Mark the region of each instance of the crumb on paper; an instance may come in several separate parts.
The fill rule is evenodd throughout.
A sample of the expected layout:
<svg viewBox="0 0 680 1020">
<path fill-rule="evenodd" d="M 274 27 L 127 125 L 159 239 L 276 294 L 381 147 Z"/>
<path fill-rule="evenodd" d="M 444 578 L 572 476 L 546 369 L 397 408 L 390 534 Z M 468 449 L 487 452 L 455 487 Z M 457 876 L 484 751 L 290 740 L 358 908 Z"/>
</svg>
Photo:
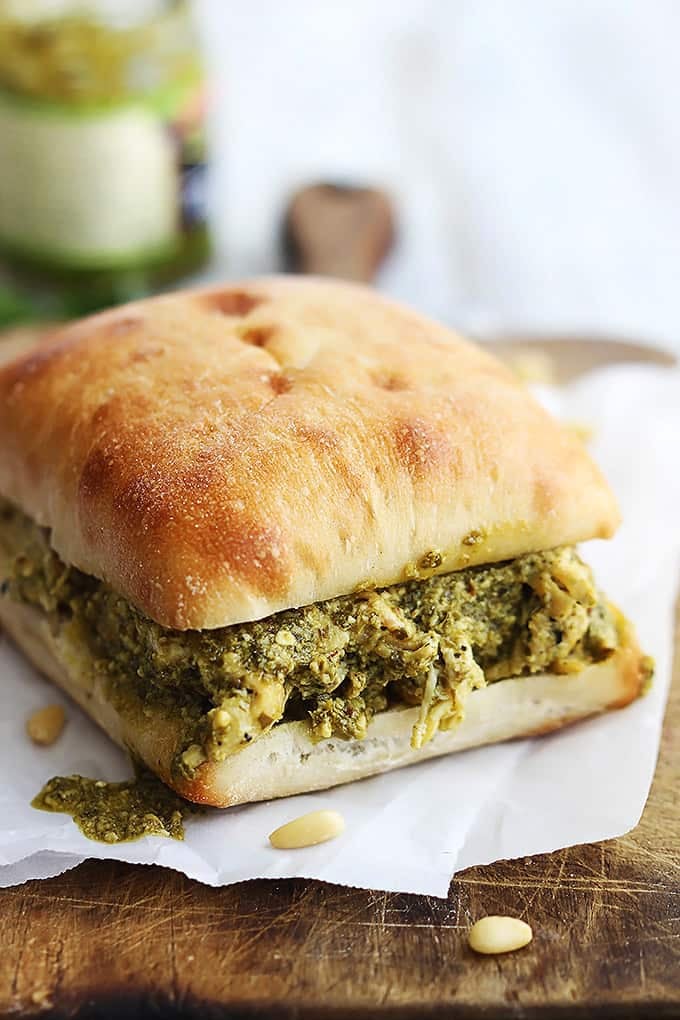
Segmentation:
<svg viewBox="0 0 680 1020">
<path fill-rule="evenodd" d="M 508 365 L 523 382 L 529 384 L 541 384 L 556 385 L 558 382 L 554 357 L 545 352 L 519 348 L 514 352 L 506 357 Z"/>
<path fill-rule="evenodd" d="M 572 433 L 586 445 L 594 438 L 596 430 L 592 424 L 582 420 L 567 420 L 565 425 Z"/>
</svg>

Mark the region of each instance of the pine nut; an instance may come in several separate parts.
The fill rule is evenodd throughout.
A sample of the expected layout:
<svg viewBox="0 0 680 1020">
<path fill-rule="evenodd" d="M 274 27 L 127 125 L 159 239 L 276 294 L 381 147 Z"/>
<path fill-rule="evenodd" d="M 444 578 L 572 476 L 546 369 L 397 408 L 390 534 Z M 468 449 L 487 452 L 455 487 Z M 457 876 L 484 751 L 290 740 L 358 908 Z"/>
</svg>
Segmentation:
<svg viewBox="0 0 680 1020">
<path fill-rule="evenodd" d="M 53 704 L 37 710 L 27 719 L 26 730 L 31 740 L 36 744 L 43 746 L 50 746 L 58 739 L 64 727 L 66 721 L 65 712 L 61 705 Z"/>
<path fill-rule="evenodd" d="M 525 922 L 517 918 L 491 915 L 478 920 L 471 928 L 468 937 L 470 948 L 480 954 L 496 954 L 514 951 L 527 945 L 533 938 L 532 928 Z"/>
<path fill-rule="evenodd" d="M 315 845 L 337 837 L 344 831 L 345 826 L 343 817 L 338 812 L 329 810 L 322 810 L 309 813 L 292 820 L 280 827 L 270 834 L 269 839 L 272 846 L 277 849 L 295 849 Z"/>
</svg>

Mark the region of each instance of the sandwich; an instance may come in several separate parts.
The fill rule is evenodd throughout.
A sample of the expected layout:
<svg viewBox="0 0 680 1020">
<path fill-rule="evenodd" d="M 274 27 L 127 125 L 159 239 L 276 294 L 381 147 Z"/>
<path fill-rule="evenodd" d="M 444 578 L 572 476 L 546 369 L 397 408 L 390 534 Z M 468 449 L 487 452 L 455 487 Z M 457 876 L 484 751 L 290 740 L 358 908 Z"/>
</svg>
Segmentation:
<svg viewBox="0 0 680 1020">
<path fill-rule="evenodd" d="M 0 368 L 0 622 L 37 668 L 69 694 L 117 742 L 188 800 L 222 807 L 324 788 L 473 746 L 555 730 L 584 717 L 627 704 L 643 691 L 651 673 L 630 624 L 601 591 L 575 547 L 582 540 L 611 537 L 619 521 L 615 498 L 580 440 L 545 412 L 505 366 L 449 330 L 358 285 L 283 276 L 152 298 L 67 325 Z"/>
</svg>

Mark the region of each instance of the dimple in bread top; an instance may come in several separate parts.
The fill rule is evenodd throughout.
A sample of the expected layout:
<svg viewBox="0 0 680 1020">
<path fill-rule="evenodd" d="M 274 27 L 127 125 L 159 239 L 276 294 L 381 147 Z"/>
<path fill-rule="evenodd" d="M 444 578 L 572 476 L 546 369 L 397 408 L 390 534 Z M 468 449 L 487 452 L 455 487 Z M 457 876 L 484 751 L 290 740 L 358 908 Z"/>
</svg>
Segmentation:
<svg viewBox="0 0 680 1020">
<path fill-rule="evenodd" d="M 62 559 L 103 580 L 163 627 L 208 629 L 248 621 L 360 589 L 496 561 L 613 533 L 619 518 L 613 495 L 580 441 L 547 414 L 503 365 L 454 333 L 362 287 L 307 278 L 269 278 L 149 299 L 63 327 L 37 348 L 0 370 L 0 492 L 51 532 L 51 543 Z"/>
</svg>

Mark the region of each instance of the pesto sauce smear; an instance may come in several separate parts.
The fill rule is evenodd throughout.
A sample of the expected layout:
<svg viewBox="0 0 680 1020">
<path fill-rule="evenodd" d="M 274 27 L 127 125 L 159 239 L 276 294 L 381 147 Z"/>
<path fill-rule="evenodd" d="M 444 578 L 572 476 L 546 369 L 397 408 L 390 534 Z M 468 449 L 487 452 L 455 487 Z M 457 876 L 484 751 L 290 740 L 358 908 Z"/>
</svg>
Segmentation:
<svg viewBox="0 0 680 1020">
<path fill-rule="evenodd" d="M 440 729 L 450 729 L 462 719 L 468 693 L 488 683 L 544 671 L 570 674 L 609 657 L 618 645 L 618 630 L 609 605 L 596 589 L 590 570 L 571 547 L 524 555 L 510 561 L 427 577 L 442 561 L 436 550 L 426 555 L 418 566 L 427 576 L 378 590 L 368 590 L 277 614 L 260 621 L 205 631 L 174 631 L 161 627 L 100 581 L 64 564 L 50 547 L 48 534 L 11 506 L 0 507 L 0 523 L 15 552 L 5 594 L 44 611 L 58 640 L 70 640 L 72 648 L 87 649 L 91 664 L 106 685 L 106 696 L 121 714 L 149 716 L 160 712 L 181 725 L 173 767 L 179 777 L 192 778 L 205 761 L 220 762 L 280 721 L 304 720 L 314 738 L 363 739 L 372 716 L 396 705 L 418 707 L 411 744 L 420 748 Z M 483 533 L 474 533 L 468 541 L 484 541 Z"/>
<path fill-rule="evenodd" d="M 146 769 L 137 767 L 134 779 L 113 783 L 75 775 L 50 779 L 30 804 L 35 808 L 46 811 L 69 814 L 88 839 L 111 844 L 131 841 L 147 836 L 161 836 L 184 840 L 183 818 L 194 809 Z"/>
</svg>

